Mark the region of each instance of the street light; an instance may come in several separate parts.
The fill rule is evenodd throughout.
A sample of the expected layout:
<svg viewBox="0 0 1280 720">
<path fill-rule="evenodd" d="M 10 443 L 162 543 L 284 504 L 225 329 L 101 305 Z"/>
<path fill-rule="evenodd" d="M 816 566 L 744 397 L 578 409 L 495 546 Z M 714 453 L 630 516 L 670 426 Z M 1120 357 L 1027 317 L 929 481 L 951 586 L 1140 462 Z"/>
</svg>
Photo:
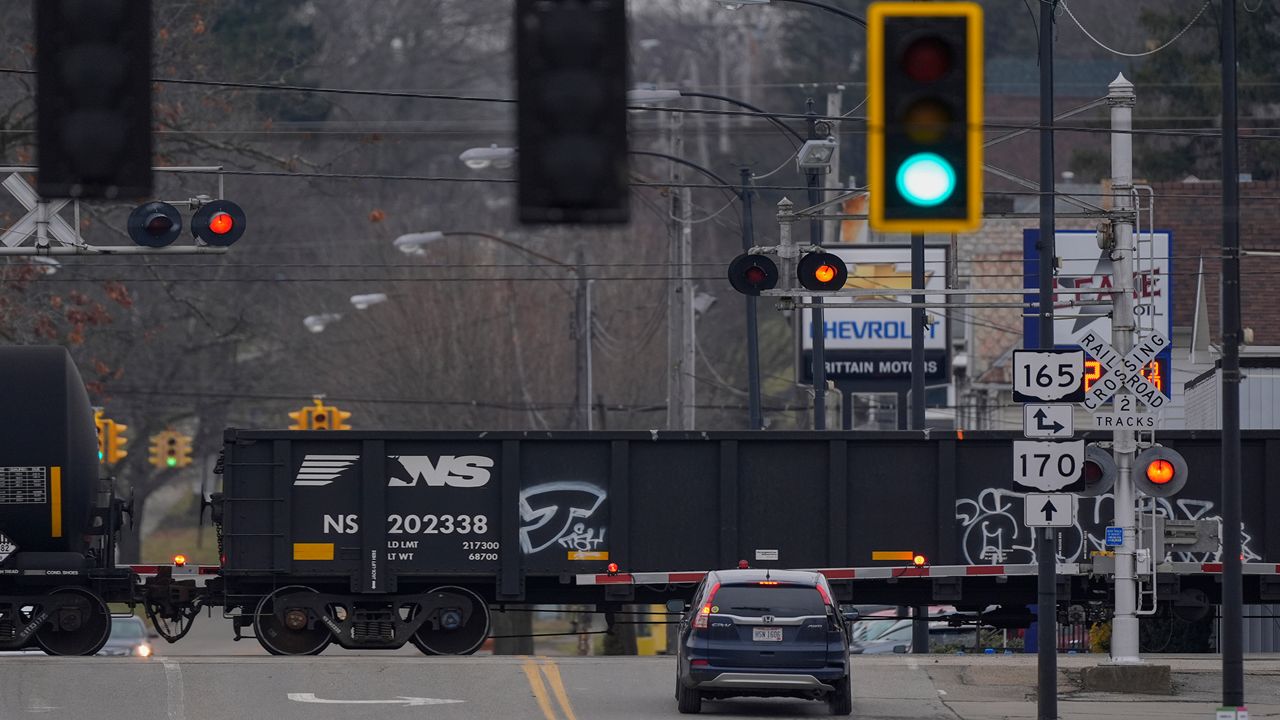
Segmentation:
<svg viewBox="0 0 1280 720">
<path fill-rule="evenodd" d="M 460 159 L 469 167 L 473 169 L 484 169 L 489 167 L 506 168 L 511 167 L 514 163 L 516 155 L 516 149 L 508 147 L 500 147 L 494 144 L 486 148 L 470 148 L 459 155 Z"/>
<path fill-rule="evenodd" d="M 351 295 L 350 302 L 357 310 L 364 310 L 374 305 L 383 303 L 387 301 L 388 297 L 385 293 L 370 293 L 366 294 Z"/>
<path fill-rule="evenodd" d="M 781 2 L 787 2 L 819 8 L 850 20 L 864 27 L 868 26 L 866 20 L 840 8 L 812 0 L 777 0 Z M 748 5 L 768 5 L 772 0 L 714 0 L 728 10 L 735 10 Z"/>
<path fill-rule="evenodd" d="M 806 140 L 796 155 L 797 168 L 801 171 L 816 171 L 825 173 L 830 172 L 833 164 L 833 158 L 838 146 L 834 137 Z"/>
<path fill-rule="evenodd" d="M 308 316 L 303 319 L 303 324 L 310 332 L 315 333 L 323 332 L 328 325 L 341 319 L 343 315 L 335 313 L 324 313 Z"/>
</svg>

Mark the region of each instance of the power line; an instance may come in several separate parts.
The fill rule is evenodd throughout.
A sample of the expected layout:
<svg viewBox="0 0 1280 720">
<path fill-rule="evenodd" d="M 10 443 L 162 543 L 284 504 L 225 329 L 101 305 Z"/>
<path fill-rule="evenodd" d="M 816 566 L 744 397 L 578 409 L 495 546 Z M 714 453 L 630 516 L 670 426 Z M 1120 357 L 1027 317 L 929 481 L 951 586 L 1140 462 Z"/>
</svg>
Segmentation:
<svg viewBox="0 0 1280 720">
<path fill-rule="evenodd" d="M 1188 24 L 1184 27 L 1168 41 L 1153 49 L 1145 52 L 1133 53 L 1117 50 L 1103 43 L 1087 30 L 1076 17 L 1069 6 L 1067 0 L 1060 0 L 1060 5 L 1068 16 L 1087 38 L 1103 49 L 1116 55 L 1132 58 L 1138 58 L 1153 55 L 1169 47 L 1191 29 L 1210 5 L 1212 0 L 1206 0 Z"/>
</svg>

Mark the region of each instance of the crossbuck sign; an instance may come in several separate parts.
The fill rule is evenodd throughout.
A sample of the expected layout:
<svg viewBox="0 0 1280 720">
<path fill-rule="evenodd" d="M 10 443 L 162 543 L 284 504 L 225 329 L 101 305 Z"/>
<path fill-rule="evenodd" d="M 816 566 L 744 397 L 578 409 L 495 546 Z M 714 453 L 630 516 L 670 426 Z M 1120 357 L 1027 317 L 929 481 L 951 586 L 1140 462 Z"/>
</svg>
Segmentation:
<svg viewBox="0 0 1280 720">
<path fill-rule="evenodd" d="M 41 199 L 30 185 L 16 173 L 12 173 L 1 184 L 28 211 L 22 217 L 0 236 L 0 242 L 5 246 L 12 247 L 20 244 L 37 233 Z M 46 206 L 48 229 L 52 238 L 65 245 L 79 245 L 79 234 L 57 214 L 70 201 L 65 199 L 49 200 Z"/>
<path fill-rule="evenodd" d="M 1095 382 L 1083 401 L 1083 406 L 1088 410 L 1093 411 L 1098 409 L 1123 387 L 1127 387 L 1152 410 L 1159 410 L 1167 401 L 1166 396 L 1142 375 L 1142 369 L 1169 345 L 1169 340 L 1156 331 L 1135 344 L 1134 348 L 1126 355 L 1122 356 L 1095 332 L 1089 331 L 1077 340 L 1081 347 L 1100 363 L 1105 372 Z"/>
</svg>

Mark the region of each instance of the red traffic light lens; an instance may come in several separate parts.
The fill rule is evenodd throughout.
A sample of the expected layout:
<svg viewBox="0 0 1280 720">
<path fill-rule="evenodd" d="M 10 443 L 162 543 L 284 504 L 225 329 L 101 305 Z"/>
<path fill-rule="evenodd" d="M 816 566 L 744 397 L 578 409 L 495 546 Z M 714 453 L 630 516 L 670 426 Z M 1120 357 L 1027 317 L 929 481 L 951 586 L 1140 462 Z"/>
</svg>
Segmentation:
<svg viewBox="0 0 1280 720">
<path fill-rule="evenodd" d="M 144 227 L 147 234 L 154 237 L 158 237 L 167 233 L 172 229 L 174 224 L 171 219 L 162 214 L 155 214 L 149 218 Z"/>
<path fill-rule="evenodd" d="M 827 264 L 822 264 L 814 272 L 815 278 L 819 281 L 825 283 L 829 282 L 835 278 L 837 271 L 835 268 Z"/>
<path fill-rule="evenodd" d="M 745 273 L 745 278 L 747 282 L 753 285 L 758 285 L 763 283 L 767 277 L 767 273 L 761 268 L 757 266 L 752 266 L 747 269 Z"/>
<path fill-rule="evenodd" d="M 1166 484 L 1173 480 L 1175 472 L 1173 464 L 1167 460 L 1158 459 L 1153 461 L 1148 465 L 1146 470 L 1147 478 L 1153 483 L 1160 485 Z"/>
<path fill-rule="evenodd" d="M 607 570 L 608 574 L 612 575 L 616 575 L 619 571 L 619 567 L 617 563 L 612 562 L 607 565 Z"/>
<path fill-rule="evenodd" d="M 214 233 L 220 235 L 224 235 L 230 232 L 234 227 L 234 221 L 231 215 L 225 212 L 217 212 L 210 218 L 209 225 L 209 230 Z"/>
<path fill-rule="evenodd" d="M 948 43 L 936 36 L 925 36 L 916 39 L 908 45 L 901 58 L 902 71 L 912 80 L 919 83 L 931 83 L 939 80 L 949 73 L 953 65 L 953 51 Z"/>
</svg>

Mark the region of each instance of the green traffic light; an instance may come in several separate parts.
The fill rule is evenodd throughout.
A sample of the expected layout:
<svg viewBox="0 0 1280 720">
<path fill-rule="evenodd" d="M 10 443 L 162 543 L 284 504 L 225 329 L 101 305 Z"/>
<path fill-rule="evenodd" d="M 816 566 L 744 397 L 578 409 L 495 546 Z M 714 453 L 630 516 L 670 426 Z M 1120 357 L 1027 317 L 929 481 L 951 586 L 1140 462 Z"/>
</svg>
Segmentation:
<svg viewBox="0 0 1280 720">
<path fill-rule="evenodd" d="M 944 202 L 954 193 L 957 183 L 956 171 L 947 160 L 935 153 L 924 152 L 911 155 L 901 164 L 896 175 L 896 186 L 902 197 L 912 204 L 922 207 L 934 207 Z"/>
<path fill-rule="evenodd" d="M 104 453 L 100 450 L 98 454 L 99 458 L 99 460 L 101 463 L 104 459 Z"/>
<path fill-rule="evenodd" d="M 177 459 L 171 456 L 166 459 L 167 467 L 176 467 L 177 463 Z"/>
</svg>

